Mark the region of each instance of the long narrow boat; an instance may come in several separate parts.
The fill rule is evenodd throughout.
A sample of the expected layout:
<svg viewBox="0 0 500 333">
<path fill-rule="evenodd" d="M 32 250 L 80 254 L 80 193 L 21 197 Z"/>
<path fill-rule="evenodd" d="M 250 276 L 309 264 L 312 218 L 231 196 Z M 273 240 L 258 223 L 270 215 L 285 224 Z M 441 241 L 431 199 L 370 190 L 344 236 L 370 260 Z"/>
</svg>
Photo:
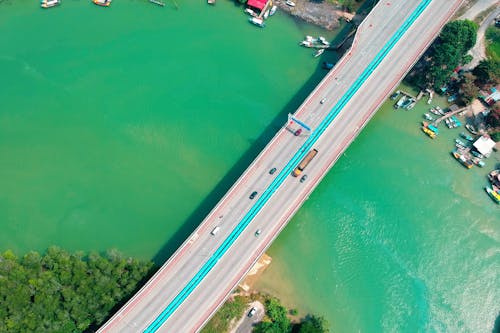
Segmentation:
<svg viewBox="0 0 500 333">
<path fill-rule="evenodd" d="M 485 187 L 485 189 L 488 194 L 492 199 L 494 201 L 498 204 L 500 204 L 500 194 L 496 192 L 491 188 L 489 187 Z"/>
<path fill-rule="evenodd" d="M 100 6 L 109 7 L 112 1 L 113 0 L 92 0 L 93 3 Z"/>
<path fill-rule="evenodd" d="M 41 7 L 44 8 L 50 8 L 56 6 L 60 4 L 60 0 L 42 0 L 41 3 Z"/>
</svg>

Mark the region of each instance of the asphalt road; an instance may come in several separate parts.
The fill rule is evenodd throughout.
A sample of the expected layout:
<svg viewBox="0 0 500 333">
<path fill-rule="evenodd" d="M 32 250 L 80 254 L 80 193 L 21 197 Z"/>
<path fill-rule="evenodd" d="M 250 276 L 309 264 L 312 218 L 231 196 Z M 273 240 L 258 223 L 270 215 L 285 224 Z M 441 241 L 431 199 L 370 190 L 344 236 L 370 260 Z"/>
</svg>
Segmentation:
<svg viewBox="0 0 500 333">
<path fill-rule="evenodd" d="M 255 324 L 261 321 L 264 317 L 265 313 L 265 309 L 262 303 L 257 301 L 251 303 L 243 315 L 240 319 L 235 328 L 229 333 L 251 333 Z M 249 312 L 251 308 L 255 308 L 256 310 L 255 314 L 251 317 L 249 317 Z"/>
<path fill-rule="evenodd" d="M 288 174 L 283 182 L 228 250 L 166 321 L 162 323 L 159 332 L 198 332 L 267 248 L 335 162 L 373 115 L 384 100 L 418 59 L 462 1 L 458 0 L 433 0 L 403 36 L 362 82 L 357 79 L 367 73 L 366 69 L 416 9 L 423 0 L 381 0 L 360 26 L 351 49 L 339 62 L 304 102 L 294 114 L 315 130 L 332 109 L 355 82 L 360 83 L 359 87 L 313 146 L 319 152 L 303 173 L 309 176 L 304 183 Z M 297 126 L 289 126 L 284 118 L 284 126 L 194 232 L 144 287 L 101 328 L 98 332 L 142 332 L 155 320 L 198 272 L 236 227 L 276 177 L 281 177 L 280 172 L 308 139 L 307 133 L 297 136 L 292 135 Z M 253 190 L 259 192 L 254 199 L 248 199 Z M 221 227 L 214 236 L 210 232 L 217 226 Z M 278 168 L 275 174 L 268 174 L 272 167 Z M 263 230 L 259 236 L 254 235 L 257 229 Z M 325 104 L 319 103 L 325 97 Z"/>
</svg>

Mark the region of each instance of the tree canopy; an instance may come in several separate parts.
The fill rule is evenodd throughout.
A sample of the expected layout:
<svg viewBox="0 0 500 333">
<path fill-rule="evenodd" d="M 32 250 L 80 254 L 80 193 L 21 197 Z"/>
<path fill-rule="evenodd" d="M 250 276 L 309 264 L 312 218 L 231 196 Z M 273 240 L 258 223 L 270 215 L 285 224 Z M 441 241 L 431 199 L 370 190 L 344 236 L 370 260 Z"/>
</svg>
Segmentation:
<svg viewBox="0 0 500 333">
<path fill-rule="evenodd" d="M 71 254 L 57 247 L 51 247 L 43 256 L 36 252 L 30 252 L 19 259 L 11 250 L 0 254 L 0 332 L 48 332 L 53 333 L 82 332 L 102 324 L 109 315 L 113 307 L 122 302 L 137 288 L 138 282 L 145 278 L 152 267 L 152 263 L 124 257 L 116 251 L 109 251 L 104 257 L 96 253 L 91 253 L 87 256 L 80 252 Z"/>
<path fill-rule="evenodd" d="M 440 34 L 410 74 L 409 79 L 413 83 L 421 87 L 434 86 L 437 90 L 444 85 L 449 79 L 454 70 L 459 66 L 464 64 L 471 59 L 466 54 L 474 45 L 476 41 L 477 29 L 477 24 L 469 20 L 459 20 L 450 22 L 444 26 Z"/>
</svg>

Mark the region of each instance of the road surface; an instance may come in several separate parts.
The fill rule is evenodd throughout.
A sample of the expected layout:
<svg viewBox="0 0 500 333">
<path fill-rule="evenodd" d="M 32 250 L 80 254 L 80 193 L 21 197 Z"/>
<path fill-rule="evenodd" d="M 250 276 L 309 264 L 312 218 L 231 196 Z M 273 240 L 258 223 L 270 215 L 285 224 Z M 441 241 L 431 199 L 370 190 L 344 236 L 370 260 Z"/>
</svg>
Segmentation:
<svg viewBox="0 0 500 333">
<path fill-rule="evenodd" d="M 359 27 L 352 47 L 308 97 L 294 114 L 313 129 L 311 133 L 303 131 L 299 137 L 292 134 L 299 126 L 287 122 L 200 225 L 144 287 L 103 326 L 98 332 L 198 332 L 272 242 L 339 157 L 370 119 L 387 96 L 400 81 L 436 36 L 441 28 L 461 4 L 462 0 L 381 0 Z M 312 147 L 319 152 L 303 173 L 309 176 L 303 183 L 290 175 L 293 169 Z M 210 232 L 217 226 L 221 227 L 215 235 Z M 253 191 L 259 192 L 253 199 L 248 198 Z M 268 173 L 271 168 L 278 168 L 274 174 Z M 258 228 L 263 232 L 259 235 L 254 234 Z"/>
</svg>

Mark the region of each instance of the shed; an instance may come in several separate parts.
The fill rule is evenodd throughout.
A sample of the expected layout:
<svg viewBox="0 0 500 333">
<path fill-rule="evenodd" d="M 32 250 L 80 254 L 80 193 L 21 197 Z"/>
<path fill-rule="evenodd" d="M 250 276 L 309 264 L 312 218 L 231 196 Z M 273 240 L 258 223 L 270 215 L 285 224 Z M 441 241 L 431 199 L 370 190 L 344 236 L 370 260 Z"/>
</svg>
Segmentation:
<svg viewBox="0 0 500 333">
<path fill-rule="evenodd" d="M 488 135 L 483 135 L 476 140 L 473 145 L 479 153 L 487 157 L 491 154 L 492 151 L 496 144 Z"/>
<path fill-rule="evenodd" d="M 248 0 L 247 3 L 248 6 L 261 10 L 264 8 L 267 2 L 267 0 Z"/>
</svg>

